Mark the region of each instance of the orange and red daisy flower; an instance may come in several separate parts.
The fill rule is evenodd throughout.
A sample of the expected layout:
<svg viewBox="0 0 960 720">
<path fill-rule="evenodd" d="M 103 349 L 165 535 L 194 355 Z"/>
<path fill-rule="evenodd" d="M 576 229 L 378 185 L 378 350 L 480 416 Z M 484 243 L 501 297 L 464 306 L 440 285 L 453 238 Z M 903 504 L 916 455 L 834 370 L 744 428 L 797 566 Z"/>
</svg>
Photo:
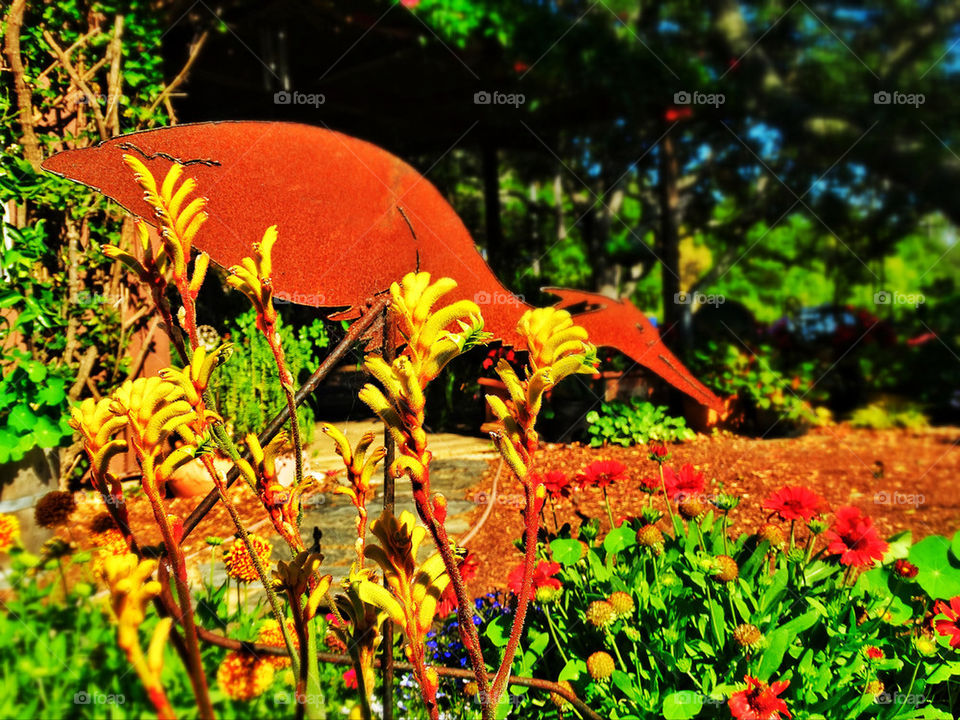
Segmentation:
<svg viewBox="0 0 960 720">
<path fill-rule="evenodd" d="M 903 559 L 897 559 L 894 564 L 894 572 L 900 577 L 906 579 L 912 579 L 916 577 L 919 571 L 918 567 L 907 560 Z"/>
<path fill-rule="evenodd" d="M 960 625 L 957 624 L 960 619 L 960 596 L 955 596 L 948 603 L 942 600 L 938 600 L 933 607 L 936 614 L 943 614 L 947 618 L 942 618 L 935 621 L 935 625 L 937 632 L 941 635 L 950 637 L 949 643 L 952 648 L 956 648 L 960 647 Z"/>
<path fill-rule="evenodd" d="M 791 521 L 800 520 L 807 522 L 820 513 L 826 504 L 823 498 L 807 488 L 802 486 L 788 486 L 782 488 L 773 494 L 764 504 L 765 509 L 773 511 L 784 521 Z"/>
<path fill-rule="evenodd" d="M 534 473 L 533 478 L 533 483 L 535 487 L 537 483 L 543 484 L 548 494 L 553 501 L 557 501 L 563 498 L 569 497 L 571 490 L 571 480 L 569 476 L 560 471 L 551 471 L 544 474 Z"/>
<path fill-rule="evenodd" d="M 871 567 L 876 561 L 881 560 L 889 545 L 880 538 L 872 524 L 872 520 L 857 508 L 852 506 L 845 506 L 836 509 L 834 525 L 826 532 L 828 554 L 838 555 L 841 564 L 861 568 Z"/>
<path fill-rule="evenodd" d="M 17 517 L 9 514 L 0 514 L 0 552 L 5 552 L 11 548 L 20 538 L 20 525 Z"/>
<path fill-rule="evenodd" d="M 603 489 L 614 482 L 623 481 L 627 478 L 627 468 L 622 462 L 611 460 L 599 460 L 591 463 L 576 477 L 581 489 L 594 486 Z"/>
<path fill-rule="evenodd" d="M 792 717 L 784 700 L 778 697 L 789 685 L 789 681 L 779 681 L 768 684 L 750 676 L 745 676 L 747 688 L 732 695 L 728 701 L 728 705 L 732 715 L 737 720 L 777 720 L 781 719 L 781 713 L 787 717 Z"/>
<path fill-rule="evenodd" d="M 559 590 L 562 586 L 560 580 L 554 577 L 561 568 L 560 563 L 545 561 L 539 561 L 534 570 L 530 596 L 532 600 L 538 589 L 545 588 Z M 519 595 L 522 583 L 524 564 L 520 563 L 510 573 L 508 577 L 508 586 L 513 593 Z"/>
<path fill-rule="evenodd" d="M 692 464 L 688 463 L 682 466 L 678 472 L 667 466 L 663 466 L 663 480 L 668 497 L 673 500 L 686 497 L 702 495 L 705 488 L 704 475 L 696 470 Z"/>
<path fill-rule="evenodd" d="M 253 560 L 250 555 L 245 544 L 241 538 L 237 538 L 224 553 L 224 560 L 229 576 L 241 582 L 252 582 L 259 579 Z M 267 539 L 251 532 L 248 537 L 262 567 L 269 572 L 272 545 Z"/>
<path fill-rule="evenodd" d="M 224 659 L 218 668 L 217 677 L 218 683 L 223 692 L 233 699 L 242 700 L 250 700 L 264 693 L 272 682 L 274 677 L 274 668 L 272 664 L 252 654 L 237 652 L 231 652 Z"/>
</svg>

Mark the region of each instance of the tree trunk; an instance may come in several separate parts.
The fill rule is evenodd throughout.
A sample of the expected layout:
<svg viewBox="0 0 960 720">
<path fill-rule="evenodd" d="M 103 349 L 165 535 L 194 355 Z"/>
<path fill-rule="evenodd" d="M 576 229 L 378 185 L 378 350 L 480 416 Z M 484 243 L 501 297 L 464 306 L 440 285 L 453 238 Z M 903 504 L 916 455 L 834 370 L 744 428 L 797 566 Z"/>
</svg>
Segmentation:
<svg viewBox="0 0 960 720">
<path fill-rule="evenodd" d="M 501 219 L 501 209 L 499 191 L 499 174 L 497 152 L 496 146 L 492 140 L 486 138 L 482 141 L 481 152 L 484 198 L 487 262 L 499 277 L 506 268 L 506 260 L 503 256 L 503 239 Z M 501 276 L 502 281 L 507 279 Z"/>
<path fill-rule="evenodd" d="M 663 140 L 660 147 L 659 199 L 660 203 L 660 229 L 658 241 L 658 252 L 661 263 L 662 290 L 661 294 L 664 311 L 664 342 L 676 353 L 682 345 L 682 325 L 688 306 L 677 302 L 677 295 L 681 292 L 679 272 L 680 257 L 679 250 L 679 195 L 677 187 L 678 171 L 678 163 L 672 137 L 668 134 Z"/>
</svg>

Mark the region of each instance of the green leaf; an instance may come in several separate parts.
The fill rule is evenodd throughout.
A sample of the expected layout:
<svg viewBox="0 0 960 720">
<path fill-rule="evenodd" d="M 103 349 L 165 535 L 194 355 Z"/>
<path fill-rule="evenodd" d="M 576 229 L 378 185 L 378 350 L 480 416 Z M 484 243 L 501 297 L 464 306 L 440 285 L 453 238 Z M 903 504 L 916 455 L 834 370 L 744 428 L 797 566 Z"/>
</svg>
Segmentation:
<svg viewBox="0 0 960 720">
<path fill-rule="evenodd" d="M 67 380 L 61 377 L 52 377 L 38 390 L 37 397 L 38 402 L 50 406 L 58 406 L 63 402 L 66 397 L 65 385 Z"/>
<path fill-rule="evenodd" d="M 48 417 L 43 416 L 38 418 L 33 434 L 36 445 L 42 448 L 53 448 L 58 446 L 64 436 L 58 424 L 54 422 Z"/>
<path fill-rule="evenodd" d="M 566 567 L 577 563 L 581 558 L 583 549 L 579 540 L 566 538 L 559 538 L 554 540 L 549 544 L 554 561 Z"/>
<path fill-rule="evenodd" d="M 587 667 L 584 660 L 577 658 L 573 658 L 565 664 L 558 677 L 558 681 L 564 680 L 573 681 L 577 680 L 581 675 L 587 671 Z"/>
<path fill-rule="evenodd" d="M 626 697 L 635 702 L 642 702 L 642 695 L 633 678 L 619 669 L 615 670 L 611 679 L 613 683 Z"/>
<path fill-rule="evenodd" d="M 29 361 L 22 366 L 26 372 L 31 382 L 38 383 L 46 377 L 47 373 L 47 367 L 38 361 Z"/>
<path fill-rule="evenodd" d="M 7 418 L 7 425 L 18 433 L 23 433 L 32 429 L 37 421 L 37 417 L 27 404 L 20 404 L 13 408 L 10 412 Z"/>
<path fill-rule="evenodd" d="M 610 531 L 604 539 L 603 545 L 608 555 L 621 552 L 626 549 L 636 544 L 636 539 L 635 532 L 625 524 Z"/>
<path fill-rule="evenodd" d="M 701 694 L 690 691 L 679 691 L 668 695 L 664 700 L 662 710 L 664 720 L 685 720 L 696 717 L 699 713 L 702 707 L 703 699 Z"/>
<path fill-rule="evenodd" d="M 512 620 L 509 616 L 501 616 L 490 622 L 485 626 L 484 635 L 497 647 L 505 647 L 509 639 L 510 627 Z"/>
<path fill-rule="evenodd" d="M 933 598 L 948 598 L 960 595 L 960 560 L 956 559 L 948 552 L 952 545 L 944 536 L 929 536 L 912 547 L 908 559 L 919 568 L 915 582 Z"/>
</svg>

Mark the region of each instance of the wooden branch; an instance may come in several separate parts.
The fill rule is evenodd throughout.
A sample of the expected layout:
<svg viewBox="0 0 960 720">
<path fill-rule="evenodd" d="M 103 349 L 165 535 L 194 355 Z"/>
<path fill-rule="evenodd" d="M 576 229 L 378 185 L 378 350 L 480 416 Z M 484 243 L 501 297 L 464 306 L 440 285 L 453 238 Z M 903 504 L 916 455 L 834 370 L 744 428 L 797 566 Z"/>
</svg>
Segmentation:
<svg viewBox="0 0 960 720">
<path fill-rule="evenodd" d="M 25 70 L 22 60 L 20 48 L 20 38 L 26 4 L 26 0 L 14 0 L 7 15 L 4 51 L 13 76 L 13 83 L 17 99 L 18 119 L 21 127 L 24 156 L 38 174 L 41 169 L 42 154 L 34 126 L 32 93 L 25 80 Z"/>
<path fill-rule="evenodd" d="M 152 320 L 146 335 L 135 359 L 131 366 L 126 379 L 131 380 L 135 379 L 142 369 L 149 351 L 153 343 L 153 339 L 159 326 L 160 318 L 156 315 Z"/>
<path fill-rule="evenodd" d="M 99 34 L 99 30 L 91 30 L 77 39 L 74 43 L 67 48 L 64 52 L 67 57 L 70 57 L 75 50 L 86 44 L 87 40 Z M 38 80 L 42 80 L 50 73 L 60 65 L 59 60 L 55 60 L 42 71 L 38 77 Z M 87 72 L 88 76 L 90 71 Z"/>
<path fill-rule="evenodd" d="M 107 90 L 107 102 L 106 123 L 109 131 L 115 136 L 120 135 L 119 109 L 122 86 L 121 62 L 122 58 L 122 41 L 124 22 L 124 15 L 118 14 L 115 19 L 113 36 L 105 57 L 110 59 L 110 69 L 108 73 Z"/>
<path fill-rule="evenodd" d="M 91 371 L 98 354 L 96 346 L 91 345 L 87 349 L 79 362 L 76 379 L 68 392 L 68 398 L 72 400 L 77 400 L 90 377 Z"/>
<path fill-rule="evenodd" d="M 50 47 L 50 52 L 60 63 L 72 81 L 84 94 L 92 110 L 99 134 L 102 140 L 110 139 L 105 119 L 98 102 L 98 98 L 92 91 L 87 83 L 68 58 L 50 33 L 45 28 L 42 33 L 44 39 Z"/>
<path fill-rule="evenodd" d="M 205 30 L 191 48 L 188 58 L 178 74 L 164 89 L 151 105 L 148 111 L 148 115 L 152 115 L 155 109 L 162 103 L 170 110 L 169 95 L 174 91 L 185 81 L 193 64 L 198 56 L 200 51 L 208 38 L 209 32 Z M 151 127 L 155 124 L 155 120 L 151 120 L 149 124 Z"/>
</svg>

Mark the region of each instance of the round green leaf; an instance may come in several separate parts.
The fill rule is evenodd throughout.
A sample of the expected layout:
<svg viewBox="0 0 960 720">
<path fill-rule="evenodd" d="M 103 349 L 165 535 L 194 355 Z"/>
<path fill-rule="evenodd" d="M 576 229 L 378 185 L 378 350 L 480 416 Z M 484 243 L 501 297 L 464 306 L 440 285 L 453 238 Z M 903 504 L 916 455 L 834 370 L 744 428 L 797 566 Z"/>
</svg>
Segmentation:
<svg viewBox="0 0 960 720">
<path fill-rule="evenodd" d="M 662 711 L 665 720 L 685 720 L 696 717 L 699 713 L 702 707 L 703 699 L 701 694 L 690 691 L 679 691 L 669 695 L 664 699 Z"/>
<path fill-rule="evenodd" d="M 579 540 L 567 538 L 559 538 L 551 541 L 550 546 L 554 561 L 566 567 L 577 563 L 581 558 L 583 550 Z"/>
</svg>

